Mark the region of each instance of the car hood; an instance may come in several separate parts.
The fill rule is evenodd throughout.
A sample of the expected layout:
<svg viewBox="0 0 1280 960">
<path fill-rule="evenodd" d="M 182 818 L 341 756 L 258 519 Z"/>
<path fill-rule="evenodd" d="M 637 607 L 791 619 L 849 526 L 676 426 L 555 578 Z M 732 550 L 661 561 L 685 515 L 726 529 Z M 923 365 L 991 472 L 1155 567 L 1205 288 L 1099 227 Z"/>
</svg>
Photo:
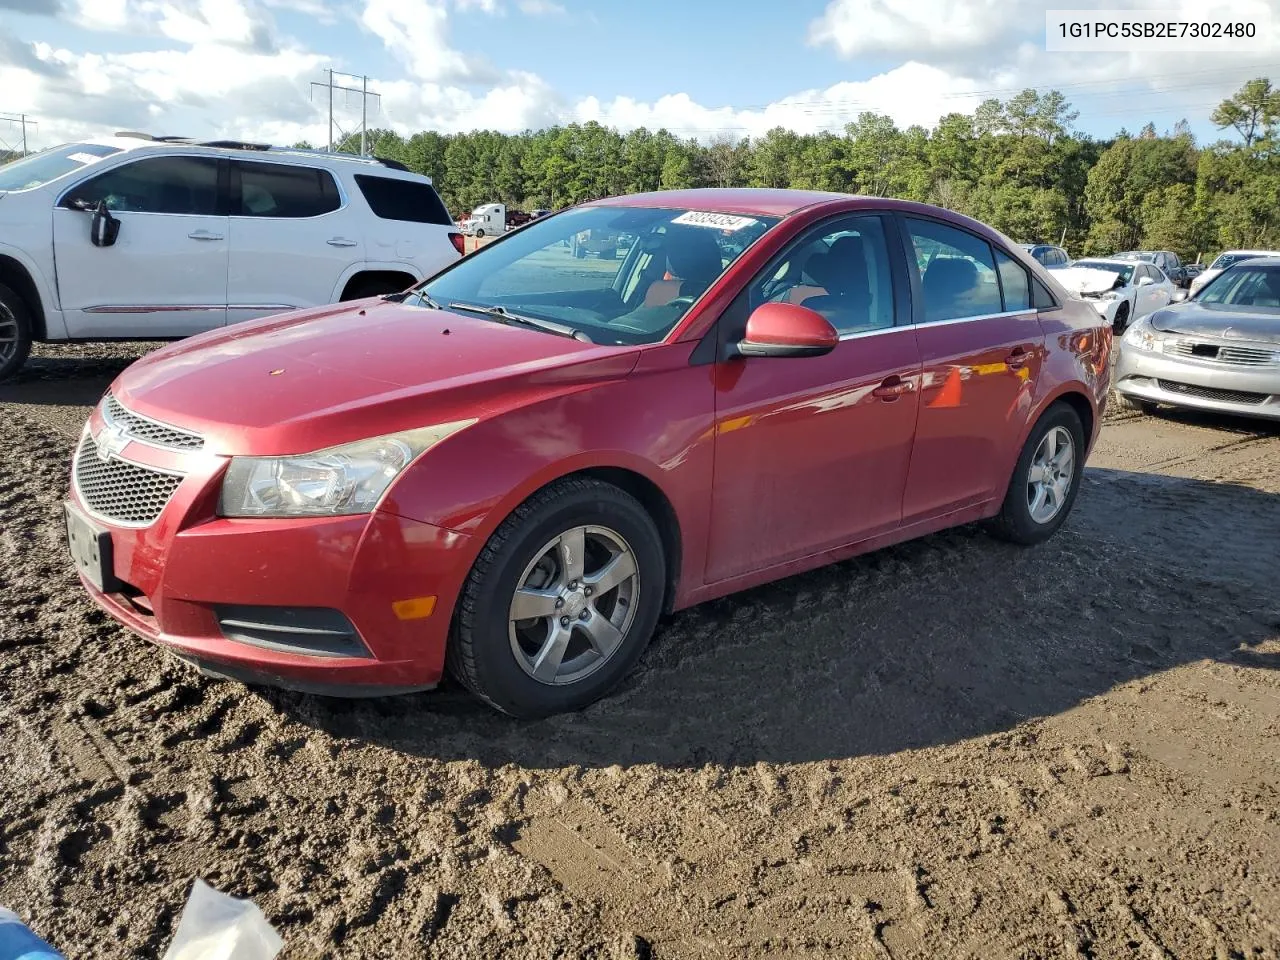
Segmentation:
<svg viewBox="0 0 1280 960">
<path fill-rule="evenodd" d="M 639 358 L 637 348 L 602 346 L 476 317 L 374 299 L 301 311 L 234 325 L 177 342 L 148 355 L 125 370 L 111 388 L 121 403 L 142 415 L 203 433 L 207 448 L 217 452 L 267 454 L 300 452 L 411 428 L 487 415 L 532 397 L 626 376 Z"/>
<path fill-rule="evenodd" d="M 1054 271 L 1054 276 L 1065 288 L 1074 293 L 1100 293 L 1112 289 L 1120 272 L 1095 268 L 1071 267 L 1062 267 Z"/>
<path fill-rule="evenodd" d="M 1280 345 L 1280 309 L 1251 308 L 1222 304 L 1203 304 L 1192 301 L 1155 311 L 1148 320 L 1152 328 L 1161 332 L 1194 336 L 1205 336 L 1230 340 L 1240 340 Z"/>
</svg>

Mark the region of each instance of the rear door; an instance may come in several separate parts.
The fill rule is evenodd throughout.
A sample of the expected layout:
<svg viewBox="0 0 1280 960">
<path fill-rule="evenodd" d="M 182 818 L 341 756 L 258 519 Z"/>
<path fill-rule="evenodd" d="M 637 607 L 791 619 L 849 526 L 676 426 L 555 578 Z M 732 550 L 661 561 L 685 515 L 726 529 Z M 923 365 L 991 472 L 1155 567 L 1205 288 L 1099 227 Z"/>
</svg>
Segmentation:
<svg viewBox="0 0 1280 960">
<path fill-rule="evenodd" d="M 1033 302 L 1031 273 L 1005 251 L 995 248 L 982 237 L 941 220 L 913 216 L 901 218 L 913 288 L 914 319 L 923 368 L 919 415 L 903 507 L 903 523 L 927 519 L 1005 494 L 1008 451 L 1021 434 L 1029 412 L 1044 353 L 1044 338 Z"/>
<path fill-rule="evenodd" d="M 458 232 L 449 213 L 432 185 L 424 181 L 369 173 L 358 173 L 352 178 L 374 217 L 367 219 L 365 235 L 366 256 L 373 269 L 391 267 L 402 264 L 425 280 L 460 258 L 461 253 L 451 237 Z"/>
<path fill-rule="evenodd" d="M 741 339 L 750 310 L 766 302 L 799 302 L 826 316 L 841 335 L 841 342 L 826 356 L 805 358 L 735 358 L 717 364 L 715 464 L 707 582 L 719 581 L 866 538 L 898 527 L 915 423 L 920 363 L 907 303 L 905 265 L 888 217 L 861 214 L 841 216 L 805 232 L 766 267 L 721 319 L 722 336 L 731 343 Z"/>
<path fill-rule="evenodd" d="M 228 324 L 295 308 L 327 304 L 334 298 L 335 288 L 349 267 L 364 260 L 363 239 L 343 211 L 344 198 L 332 173 L 324 168 L 268 161 L 231 160 L 230 188 L 231 202 L 228 289 Z"/>
<path fill-rule="evenodd" d="M 185 336 L 221 326 L 227 313 L 228 223 L 224 210 L 225 168 L 216 157 L 167 155 L 134 159 L 80 181 L 62 194 L 53 212 L 54 258 L 59 295 L 69 335 L 74 338 Z M 98 248 L 90 242 L 91 213 L 75 208 L 77 203 L 94 207 L 102 200 L 120 224 L 115 244 Z"/>
</svg>

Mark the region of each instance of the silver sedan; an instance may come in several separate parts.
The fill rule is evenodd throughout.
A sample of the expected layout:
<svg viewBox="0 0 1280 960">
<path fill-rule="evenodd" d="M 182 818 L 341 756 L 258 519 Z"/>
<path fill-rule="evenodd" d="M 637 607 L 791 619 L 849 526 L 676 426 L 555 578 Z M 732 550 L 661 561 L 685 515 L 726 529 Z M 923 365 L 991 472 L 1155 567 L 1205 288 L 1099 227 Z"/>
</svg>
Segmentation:
<svg viewBox="0 0 1280 960">
<path fill-rule="evenodd" d="M 1114 379 L 1116 391 L 1128 406 L 1150 412 L 1158 403 L 1280 420 L 1280 257 L 1247 260 L 1227 269 L 1204 286 L 1192 299 L 1159 310 L 1131 324 L 1120 341 Z"/>
</svg>

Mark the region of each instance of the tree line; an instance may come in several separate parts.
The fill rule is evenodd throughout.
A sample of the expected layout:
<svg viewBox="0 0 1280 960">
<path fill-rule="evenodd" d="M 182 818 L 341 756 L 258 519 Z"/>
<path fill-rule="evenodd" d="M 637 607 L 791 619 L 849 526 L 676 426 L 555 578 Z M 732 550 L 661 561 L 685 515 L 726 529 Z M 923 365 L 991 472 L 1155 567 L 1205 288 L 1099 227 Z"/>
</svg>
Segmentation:
<svg viewBox="0 0 1280 960">
<path fill-rule="evenodd" d="M 1123 129 L 1111 140 L 1098 140 L 1073 129 L 1078 115 L 1059 91 L 1026 90 L 1007 100 L 987 99 L 971 114 L 949 113 L 932 130 L 916 125 L 901 130 L 889 116 L 865 111 L 838 133 L 800 134 L 778 127 L 755 139 L 721 136 L 707 143 L 641 127 L 624 134 L 591 121 L 510 135 L 486 130 L 448 135 L 425 130 L 406 138 L 386 128 L 369 132 L 370 152 L 431 176 L 449 208 L 459 216 L 481 203 L 500 201 L 517 208 L 560 207 L 608 195 L 699 186 L 793 187 L 912 199 L 949 208 L 991 224 L 1020 242 L 1062 242 L 1073 256 L 1098 255 L 1134 248 L 1171 249 L 1186 259 L 1228 248 L 1280 246 L 1280 93 L 1266 77 L 1250 81 L 1213 111 L 1211 121 L 1233 138 L 1197 145 L 1185 121 L 1160 134 L 1150 122 L 1135 134 Z M 339 149 L 358 153 L 359 135 L 340 143 Z"/>
</svg>

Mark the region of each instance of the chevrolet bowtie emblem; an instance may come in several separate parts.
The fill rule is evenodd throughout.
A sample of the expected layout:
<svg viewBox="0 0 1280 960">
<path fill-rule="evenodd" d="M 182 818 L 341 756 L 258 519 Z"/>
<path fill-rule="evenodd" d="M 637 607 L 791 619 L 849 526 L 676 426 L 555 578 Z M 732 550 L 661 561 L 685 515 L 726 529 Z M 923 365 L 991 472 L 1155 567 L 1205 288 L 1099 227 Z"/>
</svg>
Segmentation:
<svg viewBox="0 0 1280 960">
<path fill-rule="evenodd" d="M 99 460 L 105 462 L 118 455 L 129 442 L 129 438 L 125 429 L 118 425 L 113 424 L 105 427 L 95 440 L 96 452 Z"/>
</svg>

